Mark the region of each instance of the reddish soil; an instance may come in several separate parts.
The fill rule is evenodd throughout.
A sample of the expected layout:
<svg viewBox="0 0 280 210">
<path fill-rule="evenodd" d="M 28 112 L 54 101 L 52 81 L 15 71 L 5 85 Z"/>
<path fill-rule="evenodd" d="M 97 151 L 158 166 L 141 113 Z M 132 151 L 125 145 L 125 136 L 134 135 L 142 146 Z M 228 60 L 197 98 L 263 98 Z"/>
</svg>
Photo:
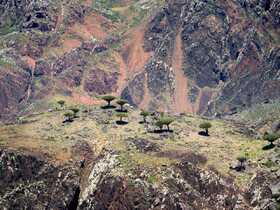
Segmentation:
<svg viewBox="0 0 280 210">
<path fill-rule="evenodd" d="M 151 53 L 145 52 L 143 48 L 144 38 L 144 30 L 145 26 L 144 24 L 128 32 L 131 36 L 128 37 L 128 39 L 127 43 L 123 48 L 120 54 L 116 53 L 114 54 L 114 58 L 116 62 L 119 66 L 119 71 L 118 88 L 116 92 L 117 95 L 120 95 L 123 89 L 126 87 L 128 80 L 134 77 L 138 74 L 144 71 L 144 67 L 146 63 L 147 63 L 151 56 Z M 147 105 L 149 100 L 145 99 L 143 103 L 141 103 L 142 107 Z M 145 91 L 148 91 L 147 87 Z"/>
<path fill-rule="evenodd" d="M 32 71 L 31 80 L 28 86 L 27 92 L 26 93 L 26 97 L 24 101 L 23 99 L 23 102 L 27 102 L 29 99 L 31 94 L 31 90 L 34 77 L 34 73 L 36 65 L 36 60 L 32 58 L 29 56 L 25 56 L 22 58 L 24 58 L 27 64 L 31 70 Z"/>
<path fill-rule="evenodd" d="M 62 49 L 64 53 L 70 52 L 72 50 L 81 46 L 81 42 L 79 40 L 75 39 L 66 39 L 62 41 L 62 45 L 61 49 Z"/>
<path fill-rule="evenodd" d="M 143 46 L 144 40 L 145 24 L 143 24 L 138 27 L 128 32 L 130 33 L 127 34 L 131 34 L 131 35 L 127 44 L 124 48 L 123 52 L 123 56 L 125 60 L 127 65 L 128 73 L 129 78 L 143 71 L 144 66 L 150 58 L 152 54 L 149 52 L 145 52 Z"/>
<path fill-rule="evenodd" d="M 91 7 L 93 2 L 92 0 L 85 0 L 81 2 L 83 3 L 82 4 L 88 7 Z"/>
<path fill-rule="evenodd" d="M 73 92 L 72 95 L 73 98 L 75 102 L 86 105 L 90 106 L 93 105 L 100 105 L 101 103 L 100 101 L 96 100 L 95 100 L 91 97 L 87 95 L 83 95 L 78 93 Z"/>
<path fill-rule="evenodd" d="M 86 17 L 85 18 L 83 23 L 77 23 L 72 26 L 68 29 L 70 34 L 74 34 L 78 36 L 82 39 L 85 40 L 89 40 L 93 38 L 100 40 L 104 40 L 110 32 L 112 32 L 115 28 L 115 26 L 104 17 L 99 14 L 93 13 Z"/>
<path fill-rule="evenodd" d="M 183 56 L 181 38 L 181 33 L 178 33 L 177 37 L 176 38 L 176 44 L 175 42 L 173 57 L 172 62 L 172 66 L 175 76 L 175 85 L 174 100 L 174 104 L 173 109 L 174 107 L 174 112 L 182 112 L 193 113 L 193 106 L 188 100 L 187 94 L 188 92 L 188 80 L 185 76 L 182 69 Z"/>
<path fill-rule="evenodd" d="M 36 66 L 36 62 L 35 59 L 34 59 L 29 56 L 24 56 L 23 58 L 27 64 L 30 69 L 34 71 Z"/>
</svg>

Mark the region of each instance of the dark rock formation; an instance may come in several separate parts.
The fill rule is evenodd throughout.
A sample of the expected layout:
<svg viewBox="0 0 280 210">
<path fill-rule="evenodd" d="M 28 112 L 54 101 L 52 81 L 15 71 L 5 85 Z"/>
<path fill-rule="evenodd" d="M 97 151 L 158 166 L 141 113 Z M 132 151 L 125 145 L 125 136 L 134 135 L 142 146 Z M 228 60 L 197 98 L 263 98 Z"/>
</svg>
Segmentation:
<svg viewBox="0 0 280 210">
<path fill-rule="evenodd" d="M 0 150 L 0 182 L 1 186 L 0 193 L 0 205 L 2 209 L 12 209 L 16 210 L 29 209 L 64 209 L 66 210 L 71 209 L 76 195 L 79 191 L 79 177 L 75 168 L 71 168 L 54 166 L 44 161 L 37 157 L 29 155 L 25 155 L 17 152 L 13 152 L 2 150 Z"/>
<path fill-rule="evenodd" d="M 202 158 L 200 163 L 190 157 L 191 162 L 184 160 L 180 163 L 159 171 L 161 181 L 159 185 L 155 185 L 149 180 L 150 174 L 148 169 L 141 167 L 137 169 L 131 170 L 129 174 L 122 174 L 122 170 L 116 154 L 112 152 L 105 151 L 94 161 L 90 174 L 86 173 L 82 175 L 76 167 L 60 166 L 56 166 L 49 163 L 36 156 L 5 150 L 0 150 L 0 204 L 3 209 L 37 209 L 63 209 L 67 210 L 86 209 L 98 209 L 102 210 L 109 209 L 123 210 L 142 209 L 140 210 L 152 209 L 156 210 L 163 209 L 167 210 L 172 209 L 176 210 L 187 209 L 195 210 L 202 209 L 235 209 L 246 210 L 255 208 L 258 209 L 276 209 L 277 204 L 275 200 L 279 184 L 279 180 L 273 179 L 271 175 L 259 173 L 252 179 L 245 193 L 236 186 L 231 179 L 222 176 L 214 169 L 202 169 L 198 166 L 206 161 Z M 80 180 L 83 180 L 83 184 L 79 185 Z"/>
<path fill-rule="evenodd" d="M 31 77 L 30 69 L 27 68 L 21 64 L 17 65 L 12 59 L 20 59 L 13 56 L 9 57 L 4 57 L 0 58 L 2 65 L 0 65 L 0 119 L 8 117 L 10 113 L 14 112 L 19 110 L 24 101 L 28 96 L 28 90 L 30 85 Z"/>
<path fill-rule="evenodd" d="M 270 187 L 271 182 L 271 178 L 268 177 L 272 175 L 270 175 L 265 173 L 259 173 L 254 177 L 252 178 L 247 195 L 251 205 L 260 209 L 266 210 L 273 209 L 277 209 L 277 205 L 275 201 L 273 201 L 272 191 Z"/>
<path fill-rule="evenodd" d="M 200 102 L 198 113 L 209 115 L 231 113 L 257 103 L 261 103 L 269 99 L 276 99 L 280 97 L 279 66 L 279 50 L 277 46 L 279 33 L 279 18 L 276 11 L 280 10 L 278 1 L 219 1 L 209 0 L 205 1 L 187 0 L 180 1 L 176 0 L 170 0 L 162 10 L 158 12 L 148 25 L 145 36 L 145 49 L 154 53 L 153 57 L 146 66 L 148 88 L 151 95 L 158 98 L 157 103 L 173 95 L 172 89 L 174 80 L 171 69 L 171 61 L 176 34 L 180 33 L 183 47 L 183 70 L 186 76 L 194 85 L 189 87 L 188 94 L 192 95 L 193 87 L 201 89 L 209 88 L 218 94 L 208 94 L 191 98 L 191 103 Z M 160 94 L 166 96 L 161 98 Z M 131 91 L 131 96 L 135 94 Z"/>
<path fill-rule="evenodd" d="M 16 29 L 14 28 L 25 29 L 36 29 L 42 31 L 50 31 L 54 29 L 58 13 L 58 9 L 55 4 L 55 2 L 49 1 L 17 1 L 5 0 L 1 2 L 0 13 L 1 27 L 8 29 L 9 28 Z M 10 30 L 5 30 L 8 32 Z"/>
<path fill-rule="evenodd" d="M 100 94 L 104 94 L 116 90 L 117 86 L 118 73 L 117 72 L 111 73 L 104 72 L 103 70 L 97 69 L 93 69 L 89 71 L 83 87 L 87 92 L 92 92 Z"/>
</svg>

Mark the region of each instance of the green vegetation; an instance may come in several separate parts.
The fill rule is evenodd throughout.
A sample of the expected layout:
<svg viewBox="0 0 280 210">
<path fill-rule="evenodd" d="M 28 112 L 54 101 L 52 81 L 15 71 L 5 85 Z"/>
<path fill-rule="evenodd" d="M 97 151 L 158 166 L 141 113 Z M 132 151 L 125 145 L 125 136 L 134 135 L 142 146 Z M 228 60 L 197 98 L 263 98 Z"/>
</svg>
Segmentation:
<svg viewBox="0 0 280 210">
<path fill-rule="evenodd" d="M 124 111 L 124 107 L 123 106 L 128 103 L 127 101 L 123 99 L 119 99 L 119 101 L 118 99 L 116 103 L 120 106 L 120 111 Z"/>
<path fill-rule="evenodd" d="M 72 107 L 68 110 L 71 110 L 74 114 L 74 118 L 76 118 L 78 113 L 80 110 L 80 109 L 76 107 Z"/>
<path fill-rule="evenodd" d="M 116 117 L 120 118 L 119 119 L 119 121 L 117 122 L 123 123 L 123 121 L 124 123 L 123 118 L 128 118 L 128 114 L 123 112 L 118 112 L 120 113 L 116 113 Z"/>
<path fill-rule="evenodd" d="M 65 104 L 65 101 L 64 100 L 60 100 L 56 102 L 61 106 L 59 107 L 63 108 Z"/>
<path fill-rule="evenodd" d="M 209 136 L 209 128 L 213 127 L 212 126 L 210 122 L 204 122 L 199 125 L 199 126 L 201 129 L 205 129 L 205 135 L 208 136 Z"/>
<path fill-rule="evenodd" d="M 270 102 L 272 103 L 264 104 L 258 104 L 247 110 L 241 112 L 239 115 L 241 119 L 242 120 L 246 122 L 250 121 L 251 122 L 264 122 L 271 121 L 279 119 L 280 113 L 280 101 L 278 100 L 274 101 Z"/>
<path fill-rule="evenodd" d="M 112 9 L 115 5 L 116 6 L 119 2 L 115 0 L 95 0 L 92 6 L 94 10 L 98 11 L 104 15 L 107 18 L 113 22 L 119 22 L 123 20 L 124 18 L 119 12 Z"/>
<path fill-rule="evenodd" d="M 153 184 L 157 182 L 157 176 L 155 175 L 150 175 L 147 179 L 148 183 Z"/>
<path fill-rule="evenodd" d="M 120 171 L 131 172 L 137 168 L 144 168 L 147 172 L 147 181 L 151 183 L 160 183 L 160 177 L 156 174 L 166 168 L 178 163 L 191 151 L 197 154 L 203 155 L 207 160 L 205 167 L 214 165 L 218 172 L 223 175 L 227 176 L 229 172 L 229 165 L 233 163 L 239 155 L 244 156 L 254 163 L 259 163 L 259 160 L 264 158 L 267 152 L 262 150 L 263 145 L 263 141 L 252 139 L 235 131 L 238 128 L 226 121 L 218 120 L 211 120 L 213 134 L 207 138 L 197 135 L 200 122 L 204 122 L 199 117 L 191 116 L 192 115 L 176 117 L 176 121 L 171 124 L 174 134 L 164 136 L 164 141 L 159 140 L 163 138 L 154 132 L 143 132 L 143 126 L 137 122 L 143 117 L 139 114 L 139 110 L 131 110 L 129 114 L 121 112 L 123 120 L 127 121 L 124 117 L 130 116 L 129 124 L 117 127 L 111 124 L 117 119 L 115 112 L 112 117 L 112 111 L 107 112 L 97 106 L 91 106 L 92 110 L 91 114 L 82 112 L 82 108 L 66 97 L 58 96 L 48 101 L 50 106 L 57 105 L 58 99 L 63 99 L 69 108 L 74 107 L 80 108 L 80 118 L 74 119 L 74 123 L 69 123 L 63 127 L 61 122 L 65 112 L 64 110 L 59 110 L 51 112 L 45 112 L 38 115 L 24 116 L 29 123 L 25 123 L 13 125 L 6 125 L 0 126 L 1 140 L 1 145 L 5 145 L 15 149 L 20 148 L 34 149 L 34 151 L 42 151 L 61 163 L 65 163 L 71 159 L 78 158 L 80 153 L 70 151 L 78 145 L 82 135 L 84 140 L 88 143 L 97 156 L 103 153 L 106 147 L 118 152 L 121 165 Z M 131 142 L 126 140 L 130 138 L 148 139 L 152 143 L 157 144 L 159 148 L 159 152 L 139 152 L 134 146 L 128 147 Z M 252 177 L 251 168 L 249 173 L 237 173 L 235 181 L 241 185 L 247 182 Z M 72 114 L 66 115 L 71 120 Z M 106 120 L 108 124 L 103 123 Z"/>
<path fill-rule="evenodd" d="M 277 166 L 277 164 L 271 160 L 268 160 L 264 163 L 262 164 L 268 168 L 271 168 Z"/>
<path fill-rule="evenodd" d="M 111 106 L 111 102 L 116 99 L 116 97 L 111 95 L 105 95 L 101 97 L 103 100 L 107 102 L 107 107 L 110 107 Z"/>
<path fill-rule="evenodd" d="M 147 16 L 148 10 L 149 9 L 146 9 L 137 5 L 133 5 L 129 7 L 129 12 L 135 14 L 136 14 L 132 19 L 130 23 L 129 24 L 130 27 L 133 27 L 141 23 L 142 20 Z"/>
<path fill-rule="evenodd" d="M 140 114 L 143 118 L 143 122 L 146 123 L 147 121 L 147 117 L 151 114 L 149 112 L 145 110 L 141 110 L 141 113 Z"/>
<path fill-rule="evenodd" d="M 159 127 L 160 131 L 163 131 L 163 127 L 165 126 L 167 127 L 167 131 L 170 131 L 170 125 L 173 121 L 174 123 L 174 119 L 170 117 L 162 117 L 156 121 L 155 125 L 158 127 Z"/>
<path fill-rule="evenodd" d="M 64 122 L 72 122 L 75 117 L 75 115 L 73 111 L 66 111 L 68 112 L 64 113 L 65 118 L 66 118 Z"/>
<path fill-rule="evenodd" d="M 274 133 L 265 133 L 263 137 L 263 139 L 269 142 L 270 144 L 265 146 L 263 149 L 271 149 L 275 147 L 274 142 L 275 141 L 280 138 L 280 136 L 278 134 Z"/>
</svg>

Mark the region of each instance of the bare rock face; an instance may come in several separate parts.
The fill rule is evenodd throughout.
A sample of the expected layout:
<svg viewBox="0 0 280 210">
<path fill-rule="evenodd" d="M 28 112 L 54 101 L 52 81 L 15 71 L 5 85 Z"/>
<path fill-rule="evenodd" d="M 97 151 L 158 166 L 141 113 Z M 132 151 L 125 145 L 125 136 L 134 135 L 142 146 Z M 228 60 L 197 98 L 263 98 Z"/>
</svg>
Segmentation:
<svg viewBox="0 0 280 210">
<path fill-rule="evenodd" d="M 221 176 L 218 172 L 213 169 L 202 169 L 196 161 L 192 163 L 186 160 L 159 171 L 161 180 L 158 184 L 154 184 L 148 181 L 149 173 L 149 169 L 144 167 L 136 168 L 128 173 L 124 173 L 116 152 L 105 150 L 92 164 L 87 166 L 88 173 L 73 166 L 55 166 L 43 160 L 39 157 L 35 156 L 7 150 L 0 150 L 0 204 L 3 209 L 32 209 L 36 210 L 45 209 L 63 209 L 67 210 L 86 209 L 93 209 L 100 210 L 111 209 L 122 210 L 138 209 L 142 210 L 151 209 L 157 210 L 162 209 L 172 209 L 177 210 L 188 209 L 192 210 L 205 209 L 238 209 L 242 210 L 257 209 L 276 209 L 277 204 L 275 199 L 279 189 L 279 180 L 274 179 L 267 174 L 261 173 L 256 174 L 248 184 L 248 189 L 244 191 L 238 188 L 231 179 Z M 81 179 L 83 183 L 79 183 Z"/>
<path fill-rule="evenodd" d="M 28 93 L 31 83 L 31 73 L 27 67 L 23 65 L 14 63 L 12 59 L 21 59 L 16 57 L 13 56 L 9 57 L 2 57 L 1 60 L 3 65 L 0 66 L 0 119 L 7 117 L 13 112 L 19 110 L 24 101 L 28 97 Z"/>
<path fill-rule="evenodd" d="M 32 209 L 36 210 L 43 209 L 72 209 L 70 208 L 75 202 L 75 197 L 79 192 L 79 177 L 76 170 L 72 168 L 57 167 L 35 157 L 5 150 L 0 150 L 0 182 L 1 186 L 0 195 L 0 205 L 2 209 L 12 209 L 17 210 L 26 209 Z"/>
<path fill-rule="evenodd" d="M 188 88 L 184 91 L 186 96 L 192 96 L 192 90 L 196 90 L 196 96 L 188 99 L 191 104 L 196 107 L 196 112 L 209 115 L 231 113 L 249 106 L 253 104 L 280 98 L 279 65 L 279 49 L 275 43 L 279 34 L 279 19 L 278 14 L 280 9 L 278 1 L 222 1 L 170 0 L 162 10 L 157 13 L 148 25 L 145 36 L 144 46 L 146 51 L 153 52 L 153 57 L 146 66 L 148 90 L 154 101 L 150 104 L 159 104 L 163 99 L 167 105 L 175 94 L 176 80 L 173 76 L 174 72 L 174 64 L 171 60 L 174 56 L 174 48 L 180 47 L 184 58 L 180 61 L 178 57 L 177 62 L 182 63 L 181 69 L 188 80 Z M 177 46 L 176 39 L 179 35 L 183 46 Z M 135 93 L 131 88 L 128 99 L 132 99 Z M 187 98 L 183 107 L 188 105 Z M 139 104 L 136 100 L 132 102 Z"/>
<path fill-rule="evenodd" d="M 108 32 L 102 41 L 94 41 L 70 27 L 76 25 L 84 26 L 85 30 L 90 30 L 88 23 L 93 24 L 95 16 L 91 8 L 87 7 L 76 0 L 72 0 L 65 4 L 61 1 L 22 1 L 6 0 L 0 4 L 0 31 L 2 48 L 13 52 L 16 65 L 21 67 L 17 60 L 27 56 L 35 61 L 35 69 L 32 76 L 36 76 L 36 83 L 32 79 L 32 90 L 26 104 L 6 94 L 6 101 L 13 101 L 10 106 L 1 98 L 0 107 L 7 107 L 10 111 L 5 113 L 15 114 L 18 107 L 45 97 L 50 93 L 70 93 L 78 87 L 86 93 L 99 94 L 122 91 L 121 96 L 127 99 L 132 104 L 142 108 L 170 110 L 177 113 L 186 112 L 202 114 L 211 116 L 215 115 L 232 114 L 253 104 L 280 98 L 279 83 L 280 54 L 279 43 L 279 12 L 280 8 L 278 0 L 238 0 L 234 1 L 210 0 L 205 1 L 195 0 L 169 0 L 151 16 L 148 23 L 143 24 L 143 37 L 137 38 L 137 45 L 140 51 L 134 52 L 131 46 L 119 50 L 111 49 L 126 38 L 122 37 L 116 37 Z M 18 96 L 26 99 L 26 83 L 24 78 Z M 125 55 L 133 52 L 146 55 L 139 59 L 135 56 Z M 103 26 L 110 31 L 110 23 L 105 21 Z M 128 57 L 133 57 L 137 62 L 127 60 Z M 55 47 L 60 48 L 56 53 L 52 52 Z"/>
<path fill-rule="evenodd" d="M 273 130 L 271 131 L 276 133 L 280 131 L 280 121 L 278 120 L 274 122 L 273 121 L 272 128 L 271 130 Z"/>
<path fill-rule="evenodd" d="M 251 206 L 248 206 L 241 192 L 229 181 L 223 178 L 215 172 L 202 170 L 196 166 L 188 162 L 183 162 L 176 167 L 169 170 L 162 174 L 164 182 L 162 186 L 154 186 L 144 180 L 140 176 L 130 177 L 114 176 L 112 173 L 113 169 L 107 171 L 109 162 L 105 160 L 104 164 L 98 163 L 91 173 L 96 175 L 89 181 L 88 189 L 91 193 L 84 194 L 80 201 L 79 209 L 109 209 L 113 208 L 118 210 L 125 209 L 139 209 L 143 210 L 148 209 L 175 209 L 173 210 L 187 209 L 251 209 Z M 100 171 L 96 174 L 97 169 Z"/>
<path fill-rule="evenodd" d="M 252 178 L 247 195 L 249 199 L 251 205 L 252 205 L 257 208 L 266 210 L 273 209 L 277 209 L 277 203 L 273 201 L 273 195 L 271 186 L 271 178 L 269 179 L 270 174 L 262 173 L 258 173 Z M 273 185 L 276 186 L 275 182 L 273 182 Z"/>
<path fill-rule="evenodd" d="M 104 70 L 96 69 L 91 69 L 88 74 L 83 87 L 86 91 L 91 93 L 92 92 L 100 94 L 104 94 L 116 90 L 117 86 L 118 73 L 116 72 L 110 73 L 109 71 L 108 73 L 103 71 Z"/>
<path fill-rule="evenodd" d="M 54 2 L 50 1 L 20 1 L 12 0 L 14 1 L 7 0 L 2 2 L 1 3 L 0 11 L 1 13 L 0 17 L 1 21 L 1 26 L 8 27 L 12 26 L 17 27 L 21 29 L 37 29 L 41 31 L 50 31 L 55 28 L 55 23 L 57 18 L 58 10 Z"/>
</svg>

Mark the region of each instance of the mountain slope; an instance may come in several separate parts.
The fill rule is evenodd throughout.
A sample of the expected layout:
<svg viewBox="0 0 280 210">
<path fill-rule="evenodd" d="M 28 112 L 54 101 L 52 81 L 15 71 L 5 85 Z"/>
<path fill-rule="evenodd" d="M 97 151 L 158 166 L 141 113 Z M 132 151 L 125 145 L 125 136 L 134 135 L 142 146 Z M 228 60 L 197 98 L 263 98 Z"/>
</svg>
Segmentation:
<svg viewBox="0 0 280 210">
<path fill-rule="evenodd" d="M 125 97 L 132 104 L 144 108 L 213 115 L 232 113 L 256 103 L 260 103 L 279 98 L 279 15 L 279 3 L 275 1 L 220 1 L 216 0 L 202 1 L 170 1 L 165 3 L 161 1 L 79 1 L 73 0 L 69 2 L 48 0 L 43 2 L 36 1 L 32 3 L 7 1 L 3 2 L 2 22 L 0 43 L 2 47 L 0 66 L 2 75 L 0 108 L 2 118 L 6 118 L 21 111 L 28 110 L 28 105 L 39 100 L 50 100 L 53 96 L 66 95 L 87 104 L 94 104 L 93 96 L 110 92 Z M 9 68 L 14 73 L 9 77 Z M 8 85 L 18 83 L 14 88 Z"/>
<path fill-rule="evenodd" d="M 279 4 L 276 0 L 266 4 L 259 3 L 235 1 L 169 1 L 161 11 L 157 13 L 148 25 L 145 36 L 145 49 L 154 53 L 153 57 L 148 63 L 146 68 L 148 88 L 151 96 L 150 107 L 161 104 L 163 109 L 172 110 L 180 100 L 181 105 L 179 111 L 185 111 L 203 114 L 221 114 L 234 112 L 238 109 L 249 107 L 253 104 L 279 98 L 280 91 L 279 74 L 279 17 L 274 12 L 279 10 Z M 183 63 L 180 69 L 187 79 L 181 87 L 177 87 L 178 79 L 178 66 Z M 129 88 L 125 95 L 138 95 L 137 91 Z M 135 81 L 131 81 L 132 88 L 134 83 L 139 83 L 140 79 L 137 74 Z M 183 57 L 175 53 L 179 50 L 183 50 Z M 183 45 L 178 47 L 178 35 Z M 182 92 L 184 96 L 178 95 L 178 88 Z M 259 8 L 256 12 L 254 7 Z"/>
</svg>

